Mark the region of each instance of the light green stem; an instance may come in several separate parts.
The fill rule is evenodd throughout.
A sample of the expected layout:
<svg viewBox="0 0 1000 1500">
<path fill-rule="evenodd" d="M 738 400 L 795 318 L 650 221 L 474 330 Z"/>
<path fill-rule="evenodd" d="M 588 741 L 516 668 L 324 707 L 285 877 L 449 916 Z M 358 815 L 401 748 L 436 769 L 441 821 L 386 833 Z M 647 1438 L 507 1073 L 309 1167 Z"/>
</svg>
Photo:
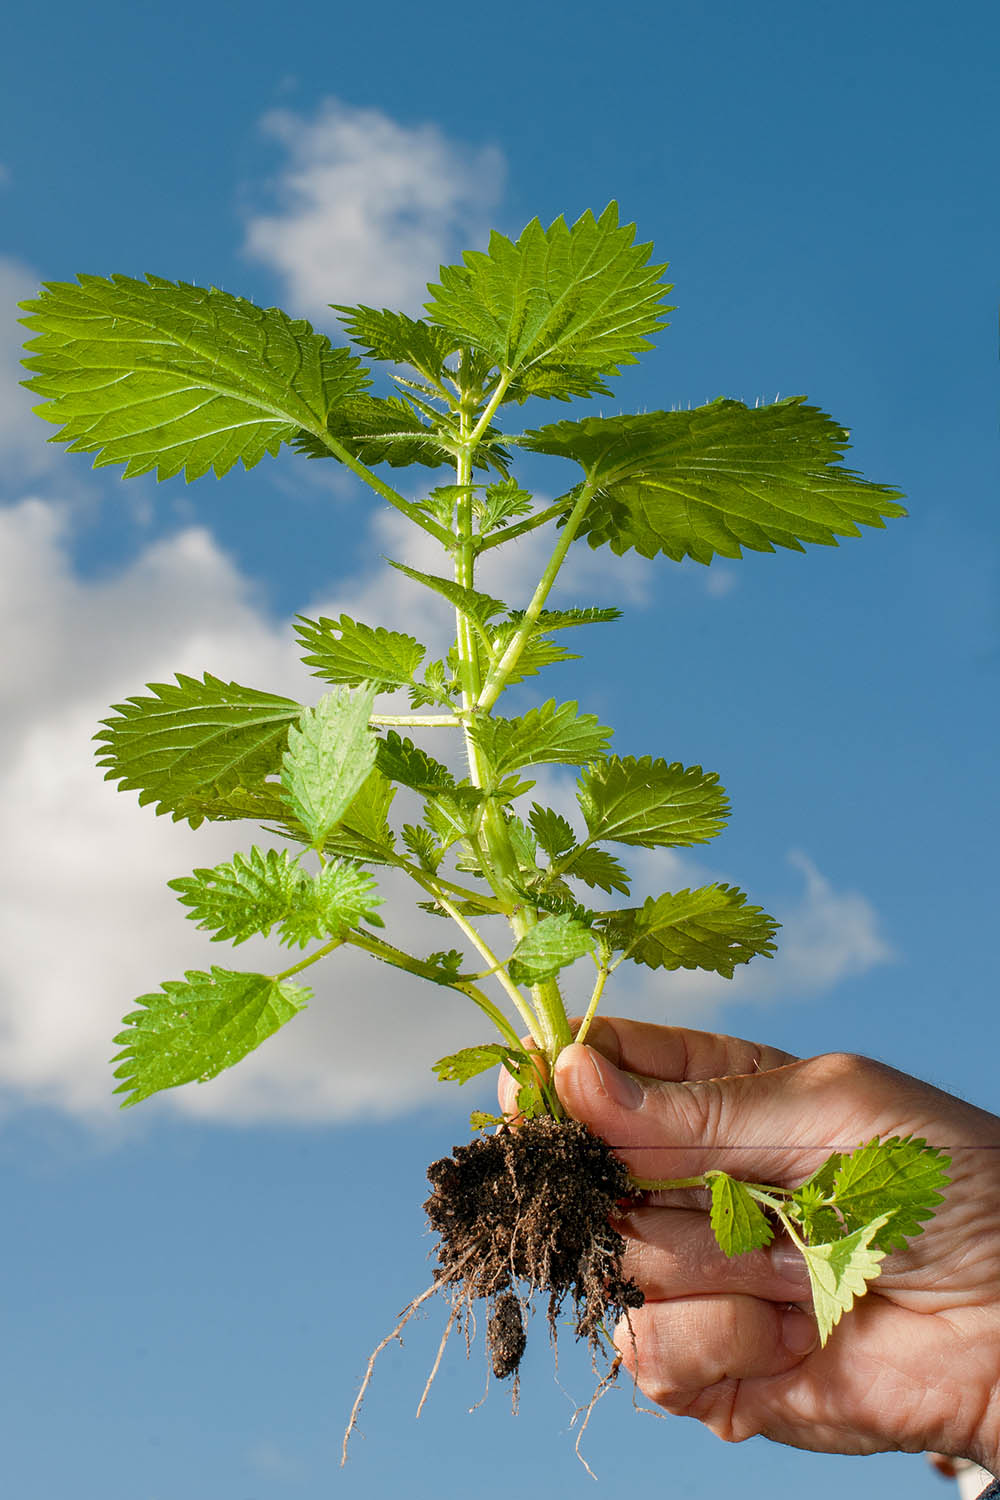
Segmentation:
<svg viewBox="0 0 1000 1500">
<path fill-rule="evenodd" d="M 609 974 L 609 970 L 606 964 L 601 964 L 599 968 L 593 991 L 582 1023 L 574 1039 L 578 1043 L 583 1043 L 585 1040 L 599 1003 Z"/>
<path fill-rule="evenodd" d="M 326 430 L 311 429 L 332 454 L 390 504 L 423 530 L 434 536 L 444 547 L 449 548 L 452 542 L 450 533 L 382 480 L 356 458 Z"/>
<path fill-rule="evenodd" d="M 488 711 L 503 691 L 506 682 L 521 656 L 563 563 L 567 552 L 593 495 L 595 484 L 589 478 L 584 484 L 521 622 L 500 659 L 491 667 L 475 706 L 481 711 Z"/>
</svg>

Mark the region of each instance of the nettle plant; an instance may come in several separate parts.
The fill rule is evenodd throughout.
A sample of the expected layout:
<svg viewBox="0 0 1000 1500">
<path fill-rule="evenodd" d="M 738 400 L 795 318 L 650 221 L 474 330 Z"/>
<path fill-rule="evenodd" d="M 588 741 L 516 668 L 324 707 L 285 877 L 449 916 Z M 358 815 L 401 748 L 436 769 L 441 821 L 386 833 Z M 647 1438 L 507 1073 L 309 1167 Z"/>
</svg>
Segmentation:
<svg viewBox="0 0 1000 1500">
<path fill-rule="evenodd" d="M 835 1155 L 796 1189 L 738 1181 L 717 1169 L 678 1183 L 632 1180 L 611 1149 L 565 1116 L 550 1081 L 553 1062 L 574 1036 L 559 984 L 570 964 L 587 965 L 594 984 L 576 1039 L 585 1039 L 609 979 L 623 963 L 733 975 L 735 966 L 775 951 L 776 921 L 727 883 L 634 899 L 617 848 L 693 847 L 718 835 L 730 810 L 716 774 L 658 757 L 612 754 L 611 730 L 573 703 L 549 699 L 511 718 L 495 712 L 507 690 L 568 657 L 563 633 L 616 620 L 618 609 L 545 607 L 572 546 L 709 563 L 755 551 L 823 545 L 904 514 L 897 492 L 841 466 L 848 432 L 800 396 L 752 407 L 724 398 L 697 408 L 565 420 L 523 432 L 501 430 L 496 420 L 529 400 L 611 395 L 604 380 L 633 362 L 664 323 L 669 286 L 612 203 L 599 218 L 529 224 L 515 244 L 498 233 L 431 284 L 424 320 L 364 306 L 335 306 L 350 337 L 370 359 L 394 365 L 398 395 L 375 397 L 363 359 L 294 318 L 213 288 L 117 275 L 46 284 L 27 310 L 29 388 L 45 399 L 37 413 L 62 429 L 52 438 L 132 475 L 218 477 L 288 445 L 309 459 L 333 458 L 441 546 L 439 574 L 390 564 L 454 606 L 455 642 L 438 661 L 412 636 L 346 617 L 297 620 L 304 661 L 331 688 L 312 705 L 217 678 L 180 676 L 116 706 L 96 737 L 106 777 L 177 821 L 254 821 L 290 847 L 257 847 L 170 883 L 197 926 L 235 944 L 272 930 L 303 955 L 274 975 L 211 966 L 140 997 L 115 1043 L 125 1106 L 232 1067 L 305 1008 L 303 972 L 347 946 L 470 998 L 497 1035 L 434 1064 L 440 1079 L 461 1083 L 499 1064 L 517 1080 L 517 1118 L 473 1114 L 479 1136 L 430 1168 L 429 1218 L 440 1237 L 435 1279 L 389 1337 L 433 1290 L 451 1298 L 449 1328 L 485 1298 L 493 1371 L 515 1378 L 525 1344 L 524 1313 L 536 1291 L 548 1293 L 548 1324 L 569 1296 L 576 1335 L 608 1353 L 609 1322 L 643 1301 L 622 1270 L 623 1241 L 607 1222 L 617 1203 L 655 1187 L 706 1186 L 713 1231 L 730 1256 L 768 1244 L 779 1225 L 807 1260 L 822 1341 L 892 1250 L 903 1246 L 939 1204 L 948 1159 L 919 1140 L 894 1138 Z M 464 946 L 413 955 L 393 942 L 373 872 L 388 867 L 410 876 L 422 907 L 453 922 Z M 552 551 L 533 592 L 515 608 L 476 587 L 479 559 L 544 527 L 552 531 Z M 509 472 L 517 450 L 566 458 L 580 471 L 565 495 L 540 505 Z M 535 766 L 577 766 L 578 821 L 530 799 Z M 463 776 L 407 737 L 429 729 L 461 737 Z M 421 806 L 414 822 L 392 825 L 397 788 Z M 382 476 L 399 467 L 416 471 L 409 499 Z M 447 483 L 415 481 L 448 465 Z"/>
</svg>

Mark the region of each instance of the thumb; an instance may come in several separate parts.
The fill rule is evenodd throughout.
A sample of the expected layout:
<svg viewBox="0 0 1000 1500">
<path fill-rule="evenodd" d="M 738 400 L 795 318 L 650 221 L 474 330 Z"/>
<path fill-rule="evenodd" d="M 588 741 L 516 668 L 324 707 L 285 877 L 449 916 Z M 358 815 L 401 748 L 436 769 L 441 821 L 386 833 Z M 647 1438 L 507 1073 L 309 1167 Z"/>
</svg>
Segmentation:
<svg viewBox="0 0 1000 1500">
<path fill-rule="evenodd" d="M 558 1097 L 570 1115 L 607 1141 L 637 1179 L 685 1179 L 715 1167 L 746 1180 L 781 1182 L 784 1176 L 807 1177 L 832 1151 L 844 1148 L 848 1132 L 853 1137 L 859 1126 L 856 1108 L 845 1121 L 843 1078 L 823 1077 L 828 1058 L 812 1058 L 757 1073 L 707 1079 L 668 1081 L 627 1073 L 591 1047 L 573 1043 L 558 1055 L 554 1076 Z"/>
</svg>

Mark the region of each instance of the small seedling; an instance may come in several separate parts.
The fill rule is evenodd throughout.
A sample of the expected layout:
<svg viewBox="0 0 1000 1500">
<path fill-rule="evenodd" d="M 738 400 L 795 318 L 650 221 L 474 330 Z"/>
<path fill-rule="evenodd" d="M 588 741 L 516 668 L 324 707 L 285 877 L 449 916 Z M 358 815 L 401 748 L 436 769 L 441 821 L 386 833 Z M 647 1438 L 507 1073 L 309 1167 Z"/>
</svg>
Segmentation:
<svg viewBox="0 0 1000 1500">
<path fill-rule="evenodd" d="M 484 1134 L 430 1167 L 429 1219 L 441 1237 L 434 1286 L 453 1300 L 448 1329 L 485 1298 L 494 1374 L 515 1379 L 525 1341 L 523 1311 L 534 1292 L 547 1292 L 549 1325 L 570 1296 L 576 1334 L 604 1350 L 608 1322 L 643 1300 L 621 1271 L 623 1243 L 607 1221 L 617 1202 L 654 1185 L 710 1188 L 712 1230 L 728 1256 L 767 1245 L 779 1223 L 806 1259 L 822 1342 L 879 1270 L 883 1256 L 918 1234 L 940 1200 L 949 1158 L 917 1139 L 875 1141 L 833 1156 L 796 1190 L 739 1181 L 716 1169 L 674 1185 L 632 1180 L 610 1149 L 565 1117 L 549 1080 L 557 1054 L 573 1039 L 559 978 L 574 963 L 592 971 L 592 993 L 576 1038 L 584 1040 L 610 979 L 624 962 L 665 970 L 701 968 L 731 978 L 737 965 L 774 953 L 777 923 L 735 886 L 720 883 L 630 900 L 631 878 L 614 848 L 684 848 L 709 841 L 722 830 L 730 809 L 716 773 L 653 756 L 616 755 L 598 716 L 550 698 L 510 718 L 495 711 L 508 689 L 567 659 L 566 634 L 614 622 L 617 608 L 547 606 L 571 547 L 699 561 L 827 544 L 904 514 L 898 492 L 842 467 L 847 431 L 800 396 L 752 407 L 723 397 L 699 408 L 565 420 L 521 432 L 498 425 L 528 400 L 610 395 L 607 383 L 663 329 L 669 285 L 611 203 L 599 218 L 529 224 L 515 244 L 494 232 L 487 249 L 441 269 L 421 319 L 363 306 L 335 306 L 351 340 L 370 359 L 392 366 L 397 395 L 375 397 L 363 359 L 297 320 L 216 289 L 118 275 L 47 284 L 27 310 L 29 385 L 61 441 L 131 475 L 218 477 L 288 445 L 308 459 L 333 458 L 441 546 L 441 572 L 390 565 L 454 607 L 455 641 L 441 660 L 410 635 L 346 617 L 297 620 L 304 661 L 330 689 L 310 706 L 214 677 L 178 676 L 116 706 L 96 737 L 106 777 L 175 820 L 256 822 L 287 847 L 256 847 L 170 883 L 190 918 L 219 942 L 272 933 L 304 954 L 275 975 L 211 966 L 143 995 L 114 1042 L 124 1106 L 232 1067 L 305 1008 L 303 972 L 347 946 L 469 997 L 496 1034 L 434 1064 L 440 1079 L 460 1084 L 499 1064 L 516 1079 L 519 1125 L 477 1111 L 470 1124 Z M 373 871 L 405 871 L 423 907 L 454 924 L 462 946 L 416 955 L 395 944 Z M 552 549 L 535 589 L 514 606 L 477 588 L 479 559 L 544 527 Z M 562 457 L 578 471 L 567 492 L 542 505 L 510 473 L 518 451 Z M 530 798 L 536 766 L 577 767 L 578 820 Z M 408 737 L 431 729 L 461 740 L 461 775 Z M 394 825 L 392 803 L 399 787 L 421 808 L 414 822 Z M 385 476 L 410 469 L 409 499 Z"/>
</svg>

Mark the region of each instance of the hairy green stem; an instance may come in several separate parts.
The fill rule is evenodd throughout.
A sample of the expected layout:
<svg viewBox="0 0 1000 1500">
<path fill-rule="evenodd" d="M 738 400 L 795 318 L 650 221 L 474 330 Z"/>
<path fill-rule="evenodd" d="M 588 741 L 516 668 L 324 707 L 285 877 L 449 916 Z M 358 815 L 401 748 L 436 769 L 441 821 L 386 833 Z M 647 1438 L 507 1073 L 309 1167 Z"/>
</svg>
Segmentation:
<svg viewBox="0 0 1000 1500">
<path fill-rule="evenodd" d="M 452 541 L 450 533 L 382 480 L 356 458 L 336 439 L 328 431 L 310 428 L 328 450 L 384 499 L 422 529 L 432 535 L 446 548 L 450 548 Z"/>
<path fill-rule="evenodd" d="M 589 477 L 584 484 L 521 622 L 499 661 L 492 665 L 475 706 L 482 711 L 489 711 L 503 690 L 506 682 L 521 656 L 563 563 L 577 529 L 593 496 L 595 485 Z"/>
<path fill-rule="evenodd" d="M 554 503 L 542 511 L 516 524 L 494 533 L 487 538 L 478 541 L 477 549 L 480 553 L 520 537 L 565 514 L 570 505 L 568 497 Z"/>
</svg>

